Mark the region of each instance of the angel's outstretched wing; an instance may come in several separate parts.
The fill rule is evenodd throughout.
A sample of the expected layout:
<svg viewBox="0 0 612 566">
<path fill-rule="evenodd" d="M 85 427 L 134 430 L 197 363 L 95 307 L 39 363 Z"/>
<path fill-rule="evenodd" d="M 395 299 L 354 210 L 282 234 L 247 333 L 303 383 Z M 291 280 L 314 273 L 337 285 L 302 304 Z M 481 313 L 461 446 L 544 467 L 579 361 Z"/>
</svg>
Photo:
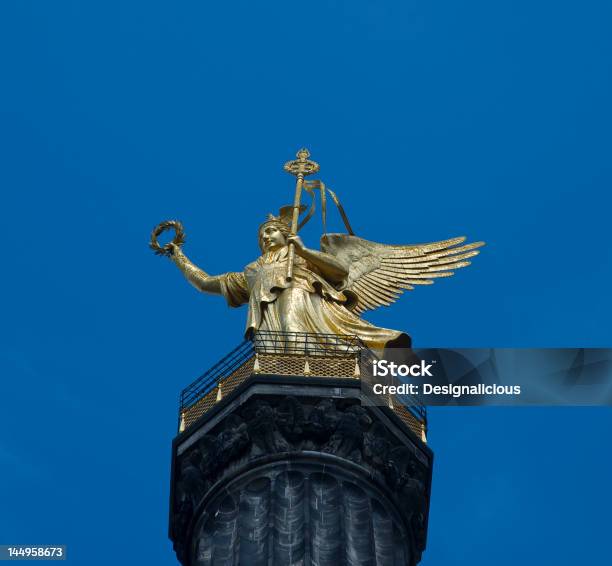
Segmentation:
<svg viewBox="0 0 612 566">
<path fill-rule="evenodd" d="M 344 234 L 325 234 L 321 239 L 321 250 L 334 256 L 349 269 L 349 274 L 343 290 L 351 299 L 349 307 L 358 313 L 391 304 L 406 290 L 412 290 L 414 285 L 431 285 L 434 278 L 448 277 L 454 274 L 453 270 L 471 264 L 466 260 L 478 254 L 477 248 L 484 246 L 484 241 L 461 245 L 465 241 L 464 237 L 423 244 L 396 246 L 371 242 L 355 236 Z"/>
</svg>

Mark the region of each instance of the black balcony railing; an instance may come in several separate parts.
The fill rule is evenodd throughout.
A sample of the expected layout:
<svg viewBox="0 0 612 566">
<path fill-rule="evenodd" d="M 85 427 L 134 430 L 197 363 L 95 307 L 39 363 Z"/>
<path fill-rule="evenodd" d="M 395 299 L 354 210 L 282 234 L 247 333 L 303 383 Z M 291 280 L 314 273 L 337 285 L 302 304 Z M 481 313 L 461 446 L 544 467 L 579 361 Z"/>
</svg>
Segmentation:
<svg viewBox="0 0 612 566">
<path fill-rule="evenodd" d="M 262 354 L 286 354 L 307 355 L 313 357 L 332 357 L 354 356 L 368 349 L 357 336 L 329 334 L 319 334 L 296 332 L 260 331 L 254 335 L 253 341 L 255 352 Z"/>
<path fill-rule="evenodd" d="M 250 340 L 245 340 L 238 346 L 213 366 L 181 392 L 180 401 L 180 406 L 181 412 L 193 405 L 212 390 L 218 384 L 219 380 L 231 374 L 239 368 L 255 355 L 254 343 Z"/>
<path fill-rule="evenodd" d="M 185 429 L 185 415 L 191 415 L 189 425 L 197 417 L 206 412 L 221 396 L 221 389 L 233 388 L 254 373 L 285 375 L 296 375 L 295 371 L 288 369 L 293 365 L 299 369 L 298 374 L 302 374 L 304 363 L 300 366 L 300 360 L 309 360 L 312 367 L 321 369 L 303 373 L 323 377 L 358 377 L 365 382 L 371 381 L 371 368 L 376 356 L 357 336 L 328 334 L 293 333 L 268 331 L 259 331 L 250 339 L 244 341 L 180 393 L 180 431 Z M 408 412 L 411 418 L 422 424 L 423 432 L 426 426 L 426 409 L 417 399 L 403 396 L 394 398 L 402 404 L 395 412 Z M 267 360 L 268 364 L 258 369 L 259 360 Z M 330 372 L 333 367 L 337 373 Z M 393 402 L 388 403 L 393 409 Z"/>
</svg>

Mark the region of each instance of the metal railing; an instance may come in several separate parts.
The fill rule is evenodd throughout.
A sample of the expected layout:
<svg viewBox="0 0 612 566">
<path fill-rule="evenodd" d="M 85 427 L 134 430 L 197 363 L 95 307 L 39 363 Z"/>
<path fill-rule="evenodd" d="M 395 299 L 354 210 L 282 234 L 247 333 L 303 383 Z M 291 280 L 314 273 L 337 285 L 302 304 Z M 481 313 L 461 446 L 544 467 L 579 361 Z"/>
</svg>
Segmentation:
<svg viewBox="0 0 612 566">
<path fill-rule="evenodd" d="M 253 342 L 249 340 L 245 340 L 181 392 L 180 399 L 180 410 L 182 411 L 193 405 L 213 389 L 222 378 L 230 375 L 247 361 L 253 357 L 255 353 Z"/>
<path fill-rule="evenodd" d="M 346 335 L 299 333 L 268 331 L 259 331 L 250 339 L 245 340 L 181 392 L 179 412 L 179 430 L 183 431 L 223 397 L 253 374 L 293 375 L 358 378 L 365 383 L 373 383 L 371 368 L 377 357 L 357 336 Z M 411 429 L 420 428 L 421 436 L 424 440 L 426 425 L 426 409 L 416 398 L 394 396 L 388 399 L 388 405 L 405 421 L 410 420 Z"/>
<path fill-rule="evenodd" d="M 367 349 L 361 340 L 355 335 L 318 334 L 299 332 L 260 331 L 254 335 L 253 342 L 255 351 L 260 354 L 289 354 L 329 357 L 354 356 Z"/>
</svg>

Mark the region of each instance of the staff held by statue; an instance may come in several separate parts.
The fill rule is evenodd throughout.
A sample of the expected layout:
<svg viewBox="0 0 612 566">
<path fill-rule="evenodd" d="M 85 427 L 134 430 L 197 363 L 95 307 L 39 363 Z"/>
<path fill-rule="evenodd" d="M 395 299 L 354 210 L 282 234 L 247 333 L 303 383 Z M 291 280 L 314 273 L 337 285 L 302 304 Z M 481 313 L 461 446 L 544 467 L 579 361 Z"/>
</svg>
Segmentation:
<svg viewBox="0 0 612 566">
<path fill-rule="evenodd" d="M 319 171 L 319 166 L 316 162 L 309 160 L 310 154 L 308 150 L 304 148 L 298 151 L 296 155 L 298 159 L 287 162 L 284 166 L 284 170 L 297 177 L 291 224 L 291 231 L 293 235 L 297 234 L 301 203 L 301 195 L 305 176 L 313 174 Z M 295 255 L 295 246 L 290 242 L 288 252 L 286 280 L 291 281 L 293 277 L 293 267 Z"/>
</svg>

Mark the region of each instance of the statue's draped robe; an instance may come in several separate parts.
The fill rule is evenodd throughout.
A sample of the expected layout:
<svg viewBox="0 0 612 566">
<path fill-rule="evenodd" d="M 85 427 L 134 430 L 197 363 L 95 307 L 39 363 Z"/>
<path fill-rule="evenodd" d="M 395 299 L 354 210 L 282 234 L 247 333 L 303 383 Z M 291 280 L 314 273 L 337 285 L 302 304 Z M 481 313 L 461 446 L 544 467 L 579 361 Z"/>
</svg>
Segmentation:
<svg viewBox="0 0 612 566">
<path fill-rule="evenodd" d="M 356 335 L 371 349 L 383 349 L 387 347 L 410 347 L 410 338 L 404 333 L 375 326 L 363 320 L 346 308 L 347 297 L 323 278 L 315 266 L 296 254 L 294 259 L 293 278 L 289 283 L 286 279 L 288 248 L 285 246 L 277 250 L 265 253 L 247 266 L 243 272 L 228 273 L 221 276 L 221 287 L 228 304 L 234 308 L 248 302 L 249 308 L 246 327 L 247 337 L 256 331 L 304 332 L 318 334 Z"/>
</svg>

